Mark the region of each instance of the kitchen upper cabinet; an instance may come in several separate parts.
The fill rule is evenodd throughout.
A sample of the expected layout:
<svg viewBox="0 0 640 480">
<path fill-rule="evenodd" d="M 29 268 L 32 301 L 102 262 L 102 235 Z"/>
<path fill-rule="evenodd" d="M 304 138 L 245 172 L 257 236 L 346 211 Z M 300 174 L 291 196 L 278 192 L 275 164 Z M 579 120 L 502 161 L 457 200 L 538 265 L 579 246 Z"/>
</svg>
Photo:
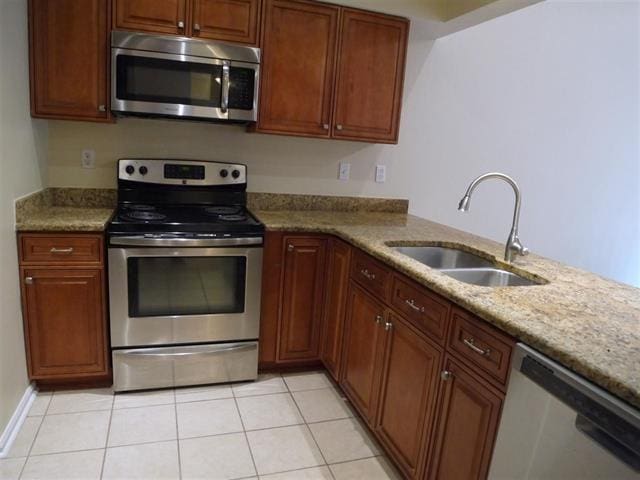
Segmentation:
<svg viewBox="0 0 640 480">
<path fill-rule="evenodd" d="M 186 33 L 187 17 L 187 0 L 114 0 L 114 29 L 124 29 L 157 33 L 181 35 Z"/>
<path fill-rule="evenodd" d="M 105 276 L 103 258 L 103 236 L 91 234 L 20 234 L 19 239 L 21 284 L 22 288 L 23 314 L 29 378 L 38 382 L 60 382 L 104 380 L 109 376 Z"/>
<path fill-rule="evenodd" d="M 328 242 L 329 248 L 327 266 L 325 310 L 321 339 L 321 359 L 324 365 L 336 381 L 339 381 L 340 373 L 340 362 L 342 350 L 342 336 L 347 297 L 351 252 L 351 248 L 347 243 L 332 237 Z"/>
<path fill-rule="evenodd" d="M 257 45 L 258 41 L 258 29 L 260 9 L 260 0 L 192 0 L 192 19 L 191 23 L 192 35 L 201 38 L 229 41 Z"/>
<path fill-rule="evenodd" d="M 30 70 L 31 112 L 33 117 L 96 121 L 108 121 L 108 33 L 110 0 L 29 0 Z"/>
<path fill-rule="evenodd" d="M 289 0 L 266 0 L 264 5 L 260 104 L 257 131 L 264 132 L 306 136 L 329 137 L 332 105 L 332 91 L 335 69 L 339 7 L 312 2 Z"/>
<path fill-rule="evenodd" d="M 282 304 L 279 330 L 280 334 L 278 356 L 278 361 L 297 360 L 317 360 L 319 355 L 319 343 L 321 322 L 323 310 L 325 261 L 326 255 L 326 239 L 318 237 L 283 236 L 285 249 L 284 260 L 284 275 L 282 285 Z"/>
<path fill-rule="evenodd" d="M 380 395 L 380 399 L 375 429 L 379 439 L 392 453 L 394 459 L 408 478 L 416 478 L 421 465 L 422 455 L 429 436 L 429 432 L 435 412 L 442 354 L 440 348 L 428 341 L 403 319 L 392 313 L 389 317 L 388 336 Z"/>
<path fill-rule="evenodd" d="M 463 368 L 459 362 L 450 357 L 446 361 L 442 376 L 444 387 L 441 393 L 437 430 L 426 478 L 433 480 L 441 479 L 454 480 L 484 479 L 487 475 L 500 416 L 503 395 L 473 374 Z"/>
<path fill-rule="evenodd" d="M 263 18 L 263 55 L 260 114 L 256 130 L 261 132 L 355 140 L 384 143 L 397 143 L 408 27 L 408 21 L 394 17 L 310 2 L 291 0 L 266 0 Z"/>
<path fill-rule="evenodd" d="M 380 375 L 384 351 L 385 333 L 385 307 L 352 281 L 349 288 L 347 312 L 345 324 L 341 386 L 349 398 L 360 413 L 369 423 L 373 424 L 376 410 L 380 383 Z"/>
<path fill-rule="evenodd" d="M 346 139 L 370 141 L 380 143 L 397 143 L 398 136 L 407 43 L 408 21 L 383 15 L 355 10 L 345 9 L 342 16 L 341 29 L 341 38 L 336 86 L 334 120 L 332 128 L 332 137 Z"/>
</svg>

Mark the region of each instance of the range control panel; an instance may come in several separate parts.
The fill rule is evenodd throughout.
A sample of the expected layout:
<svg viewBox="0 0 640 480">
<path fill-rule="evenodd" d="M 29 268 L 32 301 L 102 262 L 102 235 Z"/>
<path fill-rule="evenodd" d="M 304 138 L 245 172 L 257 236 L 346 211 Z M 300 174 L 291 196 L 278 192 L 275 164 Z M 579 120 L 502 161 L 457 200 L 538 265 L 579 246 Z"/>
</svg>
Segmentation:
<svg viewBox="0 0 640 480">
<path fill-rule="evenodd" d="M 145 183 L 204 186 L 217 185 L 246 184 L 246 166 L 241 164 L 233 164 L 217 162 L 189 160 L 157 159 L 119 159 L 118 164 L 118 179 Z"/>
</svg>

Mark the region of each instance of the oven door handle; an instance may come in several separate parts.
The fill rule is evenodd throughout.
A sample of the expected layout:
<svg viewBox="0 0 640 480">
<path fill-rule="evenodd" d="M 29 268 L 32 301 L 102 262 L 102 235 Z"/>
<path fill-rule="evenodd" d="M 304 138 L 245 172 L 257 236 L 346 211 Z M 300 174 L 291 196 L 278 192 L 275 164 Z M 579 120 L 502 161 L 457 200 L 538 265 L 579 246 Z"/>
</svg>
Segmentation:
<svg viewBox="0 0 640 480">
<path fill-rule="evenodd" d="M 236 345 L 227 347 L 193 351 L 179 351 L 167 352 L 167 347 L 156 349 L 150 348 L 130 350 L 130 349 L 122 351 L 128 355 L 147 357 L 166 357 L 164 358 L 177 357 L 210 356 L 226 353 L 252 350 L 256 349 L 256 343 L 248 343 L 246 344 Z"/>
<path fill-rule="evenodd" d="M 109 240 L 109 245 L 128 246 L 153 246 L 162 247 L 166 246 L 175 247 L 205 247 L 262 245 L 264 241 L 262 237 L 219 238 L 161 238 L 147 237 L 140 235 L 134 236 L 112 236 Z"/>
</svg>

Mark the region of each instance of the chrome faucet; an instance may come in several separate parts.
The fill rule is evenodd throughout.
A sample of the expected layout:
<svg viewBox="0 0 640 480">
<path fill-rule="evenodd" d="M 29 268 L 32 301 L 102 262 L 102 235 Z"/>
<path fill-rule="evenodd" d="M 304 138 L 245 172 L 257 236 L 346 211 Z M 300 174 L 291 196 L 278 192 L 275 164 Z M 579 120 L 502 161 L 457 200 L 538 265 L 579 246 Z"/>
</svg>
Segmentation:
<svg viewBox="0 0 640 480">
<path fill-rule="evenodd" d="M 520 191 L 516 182 L 510 177 L 504 174 L 496 172 L 492 172 L 480 176 L 471 182 L 464 196 L 461 200 L 459 204 L 458 210 L 464 212 L 468 211 L 471 196 L 477 185 L 485 180 L 493 178 L 501 179 L 510 184 L 514 191 L 515 195 L 515 204 L 512 227 L 505 247 L 505 253 L 504 258 L 506 262 L 511 262 L 514 252 L 523 256 L 528 254 L 529 250 L 521 244 L 518 234 L 519 217 L 520 213 L 521 197 Z"/>
</svg>

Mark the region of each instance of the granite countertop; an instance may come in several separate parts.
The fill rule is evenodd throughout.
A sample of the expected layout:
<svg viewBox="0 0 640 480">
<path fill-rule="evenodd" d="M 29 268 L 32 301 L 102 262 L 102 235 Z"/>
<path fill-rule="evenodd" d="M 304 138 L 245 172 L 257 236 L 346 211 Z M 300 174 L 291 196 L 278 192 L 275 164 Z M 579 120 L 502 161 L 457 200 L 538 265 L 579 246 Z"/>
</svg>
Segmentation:
<svg viewBox="0 0 640 480">
<path fill-rule="evenodd" d="M 349 242 L 476 315 L 587 378 L 631 404 L 640 407 L 640 290 L 534 254 L 517 258 L 511 266 L 503 263 L 504 245 L 452 228 L 407 214 L 376 212 L 299 211 L 272 211 L 255 209 L 254 212 L 269 230 L 313 232 L 333 234 Z M 460 282 L 395 251 L 386 244 L 395 242 L 417 245 L 425 244 L 457 247 L 489 257 L 499 266 L 527 277 L 548 282 L 544 285 L 496 288 L 476 286 Z"/>
<path fill-rule="evenodd" d="M 107 189 L 49 188 L 16 201 L 16 230 L 21 232 L 32 231 L 87 232 L 95 232 L 104 231 L 114 211 L 116 201 L 115 190 Z"/>
</svg>

